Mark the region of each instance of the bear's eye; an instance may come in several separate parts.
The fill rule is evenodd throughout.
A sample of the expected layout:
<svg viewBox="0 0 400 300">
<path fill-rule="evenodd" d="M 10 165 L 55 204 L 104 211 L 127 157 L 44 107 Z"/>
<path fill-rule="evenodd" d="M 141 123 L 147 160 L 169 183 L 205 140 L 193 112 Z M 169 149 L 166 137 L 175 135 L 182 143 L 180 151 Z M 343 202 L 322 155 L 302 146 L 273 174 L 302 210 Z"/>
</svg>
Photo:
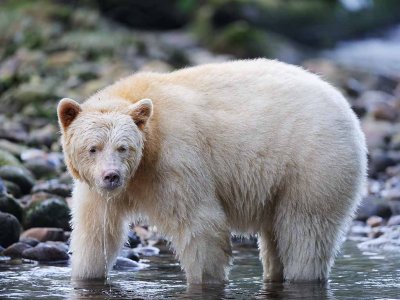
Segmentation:
<svg viewBox="0 0 400 300">
<path fill-rule="evenodd" d="M 127 148 L 124 146 L 120 146 L 117 150 L 118 152 L 123 153 L 127 151 Z"/>
<path fill-rule="evenodd" d="M 96 147 L 92 146 L 89 150 L 89 152 L 93 154 L 96 153 L 97 150 Z"/>
</svg>

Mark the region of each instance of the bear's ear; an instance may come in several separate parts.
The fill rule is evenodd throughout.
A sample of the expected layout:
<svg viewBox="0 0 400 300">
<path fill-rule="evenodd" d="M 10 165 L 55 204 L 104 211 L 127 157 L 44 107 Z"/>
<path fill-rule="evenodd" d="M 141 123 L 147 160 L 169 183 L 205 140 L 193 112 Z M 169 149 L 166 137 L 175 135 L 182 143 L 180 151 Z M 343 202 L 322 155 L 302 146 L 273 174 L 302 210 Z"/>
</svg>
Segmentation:
<svg viewBox="0 0 400 300">
<path fill-rule="evenodd" d="M 151 116 L 153 111 L 153 107 L 152 100 L 148 99 L 143 99 L 129 106 L 129 114 L 132 118 L 137 126 L 141 129 L 142 129 L 146 126 L 147 122 Z"/>
<path fill-rule="evenodd" d="M 63 98 L 59 103 L 57 109 L 58 118 L 59 122 L 61 128 L 65 131 L 78 115 L 81 111 L 82 110 L 79 104 L 75 101 L 71 99 L 67 98 Z"/>
</svg>

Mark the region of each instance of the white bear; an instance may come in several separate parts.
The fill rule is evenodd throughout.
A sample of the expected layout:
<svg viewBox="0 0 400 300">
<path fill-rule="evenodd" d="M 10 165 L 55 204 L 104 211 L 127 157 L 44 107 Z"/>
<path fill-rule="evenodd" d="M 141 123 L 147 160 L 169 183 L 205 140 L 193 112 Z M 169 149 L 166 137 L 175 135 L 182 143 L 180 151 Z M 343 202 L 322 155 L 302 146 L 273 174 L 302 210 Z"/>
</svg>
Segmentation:
<svg viewBox="0 0 400 300">
<path fill-rule="evenodd" d="M 257 59 L 206 65 L 188 68 L 167 74 L 139 73 L 119 81 L 95 94 L 81 105 L 70 99 L 62 99 L 57 108 L 66 163 L 75 180 L 72 215 L 72 277 L 76 279 L 103 278 L 112 265 L 125 237 L 127 224 L 133 218 L 145 218 L 171 241 L 190 284 L 220 283 L 226 282 L 232 254 L 230 239 L 231 234 L 258 234 L 260 253 L 266 281 L 323 281 L 327 279 L 336 254 L 361 197 L 366 175 L 366 144 L 357 119 L 344 97 L 334 88 L 316 76 L 298 67 L 265 59 Z"/>
</svg>

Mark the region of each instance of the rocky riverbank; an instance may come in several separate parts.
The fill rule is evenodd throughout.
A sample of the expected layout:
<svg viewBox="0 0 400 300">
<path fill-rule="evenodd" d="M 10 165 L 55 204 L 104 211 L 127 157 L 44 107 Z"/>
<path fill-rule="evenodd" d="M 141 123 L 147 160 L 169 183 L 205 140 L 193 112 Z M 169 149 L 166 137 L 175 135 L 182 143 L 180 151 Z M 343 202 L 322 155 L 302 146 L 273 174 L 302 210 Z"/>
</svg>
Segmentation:
<svg viewBox="0 0 400 300">
<path fill-rule="evenodd" d="M 217 55 L 200 45 L 189 31 L 174 31 L 159 33 L 139 32 L 125 28 L 101 17 L 94 9 L 82 7 L 78 11 L 68 6 L 47 3 L 44 7 L 28 2 L 23 6 L 11 5 L 0 11 L 0 42 L 0 145 L 0 241 L 1 263 L 11 258 L 20 261 L 34 261 L 63 264 L 69 260 L 68 247 L 72 180 L 66 170 L 61 151 L 55 110 L 58 100 L 66 96 L 80 100 L 117 79 L 136 71 L 147 70 L 166 72 L 180 67 L 236 58 L 229 55 Z M 336 64 L 329 59 L 315 58 L 301 61 L 303 67 L 320 75 L 343 91 L 362 123 L 369 147 L 369 177 L 364 199 L 348 236 L 360 242 L 360 248 L 365 250 L 400 251 L 400 76 L 353 70 Z M 157 255 L 160 251 L 168 251 L 165 241 L 159 238 L 154 230 L 145 226 L 132 226 L 125 246 L 115 267 L 133 269 L 143 267 L 138 261 L 144 256 Z"/>
</svg>

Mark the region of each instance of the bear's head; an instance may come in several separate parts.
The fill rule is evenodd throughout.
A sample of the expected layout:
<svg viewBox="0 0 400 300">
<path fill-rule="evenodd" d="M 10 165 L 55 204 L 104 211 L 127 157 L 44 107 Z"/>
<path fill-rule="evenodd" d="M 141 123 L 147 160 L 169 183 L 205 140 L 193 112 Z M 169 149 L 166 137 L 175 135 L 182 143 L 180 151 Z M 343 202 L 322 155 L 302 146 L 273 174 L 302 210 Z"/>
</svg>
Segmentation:
<svg viewBox="0 0 400 300">
<path fill-rule="evenodd" d="M 86 182 L 91 188 L 95 188 L 100 193 L 114 194 L 123 190 L 137 169 L 141 160 L 144 146 L 144 130 L 152 114 L 152 100 L 144 99 L 132 104 L 125 105 L 116 109 L 98 109 L 82 105 L 71 99 L 64 98 L 60 102 L 57 109 L 58 118 L 62 136 L 62 142 L 66 165 L 74 178 Z"/>
</svg>

